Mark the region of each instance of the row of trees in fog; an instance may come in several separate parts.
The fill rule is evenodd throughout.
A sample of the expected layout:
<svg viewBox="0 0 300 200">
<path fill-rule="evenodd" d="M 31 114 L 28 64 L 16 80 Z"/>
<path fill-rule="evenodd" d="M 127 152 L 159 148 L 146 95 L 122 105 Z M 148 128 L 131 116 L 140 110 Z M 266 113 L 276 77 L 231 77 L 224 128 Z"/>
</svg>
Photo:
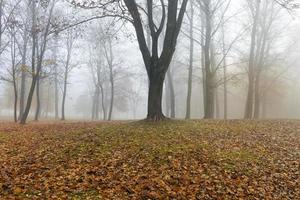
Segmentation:
<svg viewBox="0 0 300 200">
<path fill-rule="evenodd" d="M 228 0 L 140 0 L 87 1 L 45 0 L 0 0 L 0 86 L 5 92 L 0 104 L 12 108 L 15 122 L 25 123 L 30 115 L 36 120 L 49 117 L 65 120 L 68 115 L 66 111 L 69 101 L 69 87 L 77 83 L 72 82 L 70 77 L 83 70 L 87 71 L 88 83 L 84 86 L 89 93 L 88 97 L 78 96 L 78 111 L 86 110 L 92 120 L 110 120 L 117 118 L 115 113 L 132 111 L 134 119 L 144 96 L 148 93 L 147 119 L 156 121 L 163 120 L 165 116 L 173 118 L 179 117 L 179 106 L 184 114 L 180 116 L 191 119 L 195 102 L 201 105 L 204 118 L 227 118 L 231 111 L 229 96 L 236 85 L 242 85 L 246 91 L 244 118 L 249 119 L 266 117 L 267 101 L 277 95 L 278 91 L 284 84 L 281 79 L 293 64 L 294 57 L 288 55 L 295 43 L 289 44 L 289 38 L 281 31 L 287 29 L 295 4 L 289 1 L 263 0 L 244 0 L 238 3 Z M 135 41 L 138 45 L 140 54 L 132 55 L 121 47 Z M 133 56 L 135 60 L 142 60 L 145 67 L 145 73 L 138 70 L 129 65 Z"/>
</svg>

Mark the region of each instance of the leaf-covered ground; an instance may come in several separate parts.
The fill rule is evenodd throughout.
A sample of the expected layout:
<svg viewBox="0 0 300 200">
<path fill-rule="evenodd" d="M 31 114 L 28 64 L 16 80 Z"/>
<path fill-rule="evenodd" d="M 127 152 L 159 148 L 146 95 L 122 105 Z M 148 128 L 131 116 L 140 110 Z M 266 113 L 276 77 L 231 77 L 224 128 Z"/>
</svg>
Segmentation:
<svg viewBox="0 0 300 200">
<path fill-rule="evenodd" d="M 54 123 L 30 124 L 23 126 L 7 123 L 0 123 L 0 199 L 160 199 L 189 199 L 300 199 L 300 121 L 171 121 L 157 124 L 142 122 L 84 123 Z"/>
</svg>

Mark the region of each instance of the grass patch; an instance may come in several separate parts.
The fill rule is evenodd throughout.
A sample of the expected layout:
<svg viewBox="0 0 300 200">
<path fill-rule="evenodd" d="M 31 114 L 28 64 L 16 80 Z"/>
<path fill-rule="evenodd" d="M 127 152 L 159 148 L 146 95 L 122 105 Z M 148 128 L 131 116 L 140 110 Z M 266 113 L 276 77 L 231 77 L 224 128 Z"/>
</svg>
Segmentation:
<svg viewBox="0 0 300 200">
<path fill-rule="evenodd" d="M 100 199 L 195 199 L 197 194 L 199 199 L 225 199 L 240 198 L 250 195 L 261 200 L 262 196 L 267 196 L 271 199 L 296 199 L 300 196 L 298 186 L 295 181 L 299 168 L 299 156 L 296 152 L 300 147 L 300 135 L 294 132 L 300 129 L 300 122 L 255 121 L 215 121 L 207 120 L 199 121 L 191 120 L 187 121 L 170 120 L 157 123 L 143 121 L 127 123 L 118 122 L 108 123 L 31 124 L 24 126 L 17 126 L 12 129 L 4 126 L 0 127 L 0 161 L 1 167 L 0 182 L 11 182 L 4 187 L 0 186 L 0 199 L 13 199 L 23 192 L 32 191 L 25 199 Z M 260 188 L 273 188 L 269 192 Z M 14 191 L 15 185 L 21 188 Z M 6 134 L 4 130 L 13 130 Z M 274 172 L 277 178 L 272 180 Z M 200 187 L 202 192 L 198 193 Z"/>
</svg>

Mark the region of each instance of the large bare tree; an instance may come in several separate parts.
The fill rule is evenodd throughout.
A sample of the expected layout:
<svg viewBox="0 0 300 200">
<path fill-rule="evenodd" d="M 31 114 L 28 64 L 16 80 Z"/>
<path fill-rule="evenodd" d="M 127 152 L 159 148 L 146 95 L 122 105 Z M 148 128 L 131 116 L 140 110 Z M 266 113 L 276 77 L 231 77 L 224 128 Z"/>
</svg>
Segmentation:
<svg viewBox="0 0 300 200">
<path fill-rule="evenodd" d="M 148 110 L 147 119 L 149 120 L 158 121 L 164 119 L 165 117 L 162 111 L 162 101 L 163 85 L 166 73 L 168 69 L 176 48 L 177 39 L 180 31 L 188 0 L 168 0 L 167 3 L 163 0 L 160 1 L 161 7 L 161 20 L 157 25 L 154 20 L 153 15 L 154 4 L 152 0 L 147 0 L 147 14 L 148 24 L 151 34 L 151 48 L 147 46 L 144 27 L 142 23 L 142 20 L 138 3 L 134 0 L 124 0 L 126 6 L 133 20 L 132 20 L 136 33 L 140 49 L 147 72 L 149 80 L 148 103 Z M 158 50 L 158 40 L 165 28 L 163 49 L 160 54 Z"/>
<path fill-rule="evenodd" d="M 162 102 L 163 88 L 166 72 L 167 72 L 176 48 L 176 44 L 186 10 L 188 0 L 161 0 L 157 1 L 151 0 L 147 0 L 146 4 L 135 0 L 100 0 L 95 6 L 95 2 L 89 2 L 81 3 L 78 1 L 73 1 L 74 5 L 86 8 L 99 8 L 103 10 L 102 15 L 94 18 L 109 17 L 120 17 L 123 19 L 129 20 L 134 26 L 139 47 L 142 56 L 149 80 L 148 103 L 147 120 L 158 121 L 165 119 L 162 109 Z M 159 40 L 163 38 L 163 47 L 159 51 Z M 146 33 L 149 31 L 151 37 L 147 38 Z M 160 16 L 160 20 L 156 20 L 158 16 Z"/>
</svg>

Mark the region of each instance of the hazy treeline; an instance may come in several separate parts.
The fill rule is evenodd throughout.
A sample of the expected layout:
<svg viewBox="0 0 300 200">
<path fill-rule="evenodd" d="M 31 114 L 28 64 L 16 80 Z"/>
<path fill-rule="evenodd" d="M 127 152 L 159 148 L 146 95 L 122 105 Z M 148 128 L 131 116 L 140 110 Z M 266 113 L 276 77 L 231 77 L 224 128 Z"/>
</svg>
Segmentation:
<svg viewBox="0 0 300 200">
<path fill-rule="evenodd" d="M 135 119 L 145 117 L 145 111 L 150 119 L 159 120 L 165 116 L 173 118 L 216 118 L 220 119 L 235 118 L 254 119 L 280 117 L 297 117 L 300 112 L 293 110 L 300 96 L 300 90 L 297 76 L 299 72 L 297 66 L 299 59 L 297 37 L 298 24 L 297 11 L 293 6 L 272 0 L 243 0 L 238 2 L 229 0 L 193 0 L 171 1 L 147 0 L 102 1 L 30 0 L 0 0 L 0 115 L 4 118 L 12 116 L 15 122 L 25 123 L 29 117 L 35 120 L 51 118 L 64 120 L 77 118 L 90 120 Z"/>
</svg>

